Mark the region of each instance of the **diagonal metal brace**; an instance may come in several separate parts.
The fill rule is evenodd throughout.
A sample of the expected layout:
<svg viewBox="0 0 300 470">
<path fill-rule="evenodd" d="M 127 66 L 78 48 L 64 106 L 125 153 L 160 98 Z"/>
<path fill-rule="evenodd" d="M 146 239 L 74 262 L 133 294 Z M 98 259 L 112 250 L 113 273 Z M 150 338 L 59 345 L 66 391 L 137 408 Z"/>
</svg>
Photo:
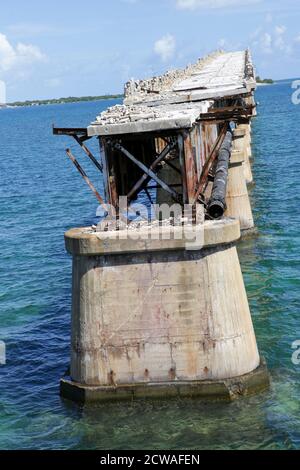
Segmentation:
<svg viewBox="0 0 300 470">
<path fill-rule="evenodd" d="M 166 157 L 169 153 L 176 145 L 175 143 L 171 143 L 173 144 L 168 144 L 163 150 L 157 157 L 151 165 L 149 169 L 153 171 Z M 129 200 L 134 194 L 136 194 L 139 189 L 145 184 L 149 181 L 150 177 L 147 173 L 144 173 L 143 175 L 137 182 L 130 191 L 127 196 Z"/>
<path fill-rule="evenodd" d="M 86 154 L 98 169 L 101 172 L 103 172 L 103 167 L 94 156 L 92 153 L 86 146 L 83 142 L 83 140 L 87 140 L 85 138 L 83 139 L 79 137 L 77 136 L 79 135 L 74 134 L 73 137 L 76 141 L 81 147 Z"/>
<path fill-rule="evenodd" d="M 180 203 L 181 202 L 181 198 L 179 194 L 174 190 L 171 188 L 155 174 L 152 170 L 148 168 L 142 163 L 138 160 L 128 151 L 120 144 L 118 143 L 112 143 L 112 145 L 115 149 L 120 151 L 122 153 L 140 168 L 145 173 L 152 179 L 158 183 L 165 191 L 171 194 L 175 201 L 179 202 Z"/>
<path fill-rule="evenodd" d="M 110 208 L 105 202 L 93 184 L 89 179 L 87 175 L 79 163 L 73 155 L 70 149 L 66 149 L 66 153 L 69 158 L 73 163 L 74 165 L 85 181 L 94 194 L 100 204 L 106 212 L 110 213 Z"/>
</svg>

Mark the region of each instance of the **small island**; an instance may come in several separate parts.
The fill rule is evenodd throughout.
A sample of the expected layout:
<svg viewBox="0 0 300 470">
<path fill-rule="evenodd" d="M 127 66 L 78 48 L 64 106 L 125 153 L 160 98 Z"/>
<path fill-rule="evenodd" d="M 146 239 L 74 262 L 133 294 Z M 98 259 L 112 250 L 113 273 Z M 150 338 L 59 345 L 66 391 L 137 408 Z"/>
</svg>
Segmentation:
<svg viewBox="0 0 300 470">
<path fill-rule="evenodd" d="M 273 80 L 269 78 L 265 79 L 261 79 L 261 77 L 259 76 L 256 77 L 256 82 L 260 84 L 274 84 L 274 81 Z"/>
<path fill-rule="evenodd" d="M 14 107 L 31 106 L 38 106 L 56 104 L 62 104 L 79 102 L 98 101 L 102 100 L 119 99 L 124 98 L 123 94 L 117 94 L 115 95 L 108 95 L 94 96 L 74 97 L 60 98 L 56 99 L 36 100 L 18 101 L 10 103 L 6 106 Z"/>
</svg>

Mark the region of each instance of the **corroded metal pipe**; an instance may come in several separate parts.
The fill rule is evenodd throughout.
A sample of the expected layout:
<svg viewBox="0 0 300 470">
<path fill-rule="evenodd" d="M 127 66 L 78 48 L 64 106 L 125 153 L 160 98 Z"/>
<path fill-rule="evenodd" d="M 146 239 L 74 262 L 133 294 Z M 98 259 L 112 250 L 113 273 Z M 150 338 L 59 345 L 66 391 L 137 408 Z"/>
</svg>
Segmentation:
<svg viewBox="0 0 300 470">
<path fill-rule="evenodd" d="M 211 217 L 216 219 L 222 217 L 226 209 L 226 194 L 228 174 L 228 170 L 231 152 L 232 144 L 232 134 L 231 130 L 228 130 L 219 152 L 213 187 L 211 197 L 208 206 L 208 212 Z"/>
</svg>

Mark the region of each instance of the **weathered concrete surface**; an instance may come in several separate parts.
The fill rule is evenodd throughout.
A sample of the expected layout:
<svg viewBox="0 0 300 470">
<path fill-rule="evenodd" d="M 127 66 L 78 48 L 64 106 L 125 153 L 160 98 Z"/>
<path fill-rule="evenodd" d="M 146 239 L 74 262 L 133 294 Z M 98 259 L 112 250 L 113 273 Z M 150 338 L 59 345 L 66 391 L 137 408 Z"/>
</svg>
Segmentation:
<svg viewBox="0 0 300 470">
<path fill-rule="evenodd" d="M 66 234 L 66 247 L 73 255 L 73 288 L 71 378 L 75 387 L 91 387 L 112 387 L 116 389 L 129 386 L 137 386 L 135 394 L 147 395 L 148 387 L 139 389 L 138 384 L 153 384 L 152 393 L 165 395 L 170 383 L 197 381 L 219 382 L 248 374 L 258 368 L 260 361 L 243 280 L 235 245 L 240 236 L 239 222 L 231 219 L 205 223 L 203 247 L 192 251 L 186 249 L 186 240 L 151 240 L 134 240 L 116 240 L 108 233 L 94 233 L 89 229 L 76 229 Z M 70 390 L 71 385 L 64 381 L 63 390 Z"/>
<path fill-rule="evenodd" d="M 245 130 L 245 144 L 247 151 L 248 158 L 251 160 L 252 156 L 252 148 L 251 143 L 252 145 L 251 128 L 251 123 L 247 124 L 239 124 L 237 127 L 237 129 Z"/>
<path fill-rule="evenodd" d="M 195 64 L 189 66 L 182 70 L 169 71 L 164 75 L 146 80 L 132 81 L 128 82 L 125 87 L 125 104 L 131 104 L 137 102 L 149 103 L 158 105 L 160 101 L 167 103 L 178 103 L 220 98 L 237 95 L 246 95 L 256 89 L 255 74 L 250 53 L 249 51 L 225 52 L 219 51 L 200 60 Z"/>
<path fill-rule="evenodd" d="M 235 150 L 243 153 L 244 159 L 244 163 L 243 163 L 245 179 L 247 184 L 253 183 L 253 178 L 251 165 L 249 157 L 249 140 L 247 137 L 247 131 L 244 129 L 239 127 L 233 131 L 233 150 Z"/>
<path fill-rule="evenodd" d="M 88 128 L 88 136 L 98 135 L 105 136 L 148 132 L 163 130 L 191 128 L 194 123 L 218 100 L 234 96 L 243 96 L 247 99 L 256 87 L 255 75 L 249 50 L 225 53 L 220 51 L 181 70 L 168 71 L 165 75 L 145 80 L 132 81 L 126 84 L 124 105 L 116 105 L 101 113 Z"/>
<path fill-rule="evenodd" d="M 240 221 L 241 229 L 243 231 L 247 231 L 254 228 L 254 222 L 244 173 L 244 169 L 243 165 L 244 161 L 244 152 L 234 150 L 231 154 L 228 176 L 226 204 L 227 204 L 226 216 L 236 218 Z"/>
<path fill-rule="evenodd" d="M 85 404 L 100 402 L 107 402 L 128 400 L 149 399 L 194 398 L 208 400 L 233 400 L 244 396 L 248 396 L 268 389 L 270 382 L 270 378 L 265 361 L 262 359 L 258 368 L 249 373 L 239 377 L 217 381 L 182 381 L 159 383 L 140 383 L 117 386 L 85 386 L 66 378 L 61 380 L 60 388 L 60 392 L 63 397 L 71 400 Z"/>
<path fill-rule="evenodd" d="M 103 136 L 149 132 L 161 130 L 173 130 L 178 129 L 191 128 L 195 122 L 201 115 L 202 113 L 206 113 L 213 102 L 211 101 L 200 101 L 202 102 L 186 103 L 171 105 L 161 104 L 161 106 L 154 107 L 150 107 L 143 104 L 129 106 L 121 105 L 117 105 L 102 112 L 92 124 L 88 128 L 88 135 L 91 136 L 99 135 Z"/>
<path fill-rule="evenodd" d="M 65 234 L 66 249 L 71 255 L 86 256 L 98 256 L 108 254 L 122 254 L 138 252 L 145 252 L 177 250 L 185 250 L 188 242 L 193 236 L 198 237 L 201 241 L 201 247 L 215 247 L 216 245 L 229 244 L 237 241 L 240 237 L 240 225 L 238 220 L 228 219 L 223 219 L 219 221 L 207 221 L 204 226 L 202 225 L 187 227 L 182 237 L 182 227 L 160 227 L 154 228 L 150 226 L 140 229 L 136 235 L 125 230 L 122 233 L 114 231 L 109 232 L 96 232 L 90 227 L 72 229 Z"/>
</svg>

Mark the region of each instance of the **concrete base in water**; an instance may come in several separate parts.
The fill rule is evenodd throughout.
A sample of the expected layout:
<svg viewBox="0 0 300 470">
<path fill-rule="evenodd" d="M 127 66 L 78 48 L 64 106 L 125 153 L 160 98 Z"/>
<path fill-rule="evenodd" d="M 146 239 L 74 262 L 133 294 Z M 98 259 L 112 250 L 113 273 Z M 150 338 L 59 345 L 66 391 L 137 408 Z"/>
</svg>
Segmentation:
<svg viewBox="0 0 300 470">
<path fill-rule="evenodd" d="M 270 382 L 270 378 L 265 361 L 263 359 L 258 368 L 252 372 L 236 378 L 212 381 L 207 380 L 201 381 L 183 381 L 138 383 L 132 384 L 125 384 L 118 386 L 86 386 L 76 383 L 69 379 L 63 378 L 60 384 L 60 393 L 62 397 L 76 402 L 85 404 L 99 402 L 108 402 L 130 400 L 147 399 L 192 398 L 207 400 L 233 400 L 243 396 L 247 396 L 264 391 L 269 388 Z"/>
<path fill-rule="evenodd" d="M 94 232 L 89 228 L 72 230 L 66 234 L 66 248 L 73 256 L 73 294 L 72 317 L 71 381 L 62 380 L 61 393 L 67 397 L 82 400 L 107 398 L 112 399 L 117 390 L 118 400 L 122 397 L 143 396 L 187 395 L 230 396 L 231 384 L 242 383 L 251 384 L 257 380 L 260 386 L 246 385 L 245 390 L 264 387 L 268 382 L 267 375 L 259 368 L 260 360 L 243 280 L 235 244 L 240 237 L 239 221 L 231 219 L 224 219 L 185 229 L 184 235 L 178 237 L 181 227 L 168 227 L 146 228 L 136 232 L 122 231 L 125 238 L 120 240 L 120 232 Z M 191 244 L 191 235 L 197 235 L 196 243 Z"/>
</svg>

